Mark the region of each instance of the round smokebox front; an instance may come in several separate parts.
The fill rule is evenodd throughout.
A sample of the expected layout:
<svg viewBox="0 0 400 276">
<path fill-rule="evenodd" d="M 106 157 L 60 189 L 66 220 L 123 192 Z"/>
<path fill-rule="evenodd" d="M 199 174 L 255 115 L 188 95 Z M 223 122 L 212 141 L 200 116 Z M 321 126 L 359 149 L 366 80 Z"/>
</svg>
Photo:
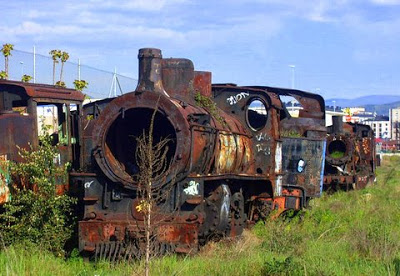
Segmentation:
<svg viewBox="0 0 400 276">
<path fill-rule="evenodd" d="M 136 187 L 139 176 L 145 162 L 138 157 L 139 138 L 144 137 L 147 143 L 151 133 L 153 147 L 163 141 L 167 144 L 160 151 L 165 154 L 165 166 L 163 171 L 169 172 L 161 177 L 165 183 L 185 168 L 185 160 L 184 156 L 188 156 L 187 149 L 190 149 L 190 134 L 188 130 L 187 123 L 177 107 L 165 96 L 152 92 L 139 93 L 141 94 L 130 93 L 114 99 L 103 111 L 100 115 L 93 131 L 94 142 L 97 146 L 95 153 L 95 158 L 99 166 L 106 176 L 114 182 L 119 182 L 132 188 Z M 150 125 L 153 124 L 152 131 Z"/>
<path fill-rule="evenodd" d="M 333 135 L 327 137 L 327 150 L 326 161 L 331 164 L 334 165 L 341 165 L 347 162 L 348 162 L 351 157 L 353 148 L 351 138 L 344 135 Z"/>
</svg>

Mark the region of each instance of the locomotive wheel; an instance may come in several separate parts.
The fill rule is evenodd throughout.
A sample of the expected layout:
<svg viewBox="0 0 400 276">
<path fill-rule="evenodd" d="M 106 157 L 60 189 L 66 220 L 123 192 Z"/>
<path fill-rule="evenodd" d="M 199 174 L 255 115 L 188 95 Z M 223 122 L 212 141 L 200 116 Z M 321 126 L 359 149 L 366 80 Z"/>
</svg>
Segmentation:
<svg viewBox="0 0 400 276">
<path fill-rule="evenodd" d="M 204 211 L 206 215 L 203 224 L 200 229 L 199 234 L 199 241 L 203 244 L 207 241 L 211 239 L 219 239 L 227 234 L 229 230 L 230 226 L 230 217 L 231 195 L 229 187 L 225 184 L 220 184 L 215 190 L 210 193 L 210 196 L 205 199 L 204 207 Z"/>
<path fill-rule="evenodd" d="M 244 229 L 246 217 L 244 210 L 244 198 L 242 192 L 237 192 L 232 195 L 231 199 L 230 208 L 230 226 L 229 230 L 227 234 L 231 237 L 240 236 L 242 233 Z"/>
</svg>

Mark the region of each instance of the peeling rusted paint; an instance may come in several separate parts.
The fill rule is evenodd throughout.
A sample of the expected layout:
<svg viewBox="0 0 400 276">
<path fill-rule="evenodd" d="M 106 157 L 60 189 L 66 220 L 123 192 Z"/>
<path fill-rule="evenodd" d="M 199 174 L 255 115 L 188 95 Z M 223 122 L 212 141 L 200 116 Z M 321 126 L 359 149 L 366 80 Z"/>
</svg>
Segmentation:
<svg viewBox="0 0 400 276">
<path fill-rule="evenodd" d="M 75 175 L 76 180 L 84 183 L 93 182 L 85 191 L 85 198 L 91 198 L 97 195 L 100 200 L 85 202 L 85 220 L 80 222 L 81 250 L 95 249 L 98 255 L 109 251 L 115 237 L 97 233 L 112 233 L 117 226 L 129 237 L 131 243 L 140 243 L 143 236 L 142 227 L 143 217 L 136 207 L 138 203 L 134 192 L 138 184 L 132 176 L 132 165 L 135 148 L 130 137 L 140 134 L 148 127 L 148 119 L 156 109 L 155 135 L 159 137 L 172 137 L 168 158 L 169 170 L 159 183 L 152 183 L 156 187 L 161 187 L 174 180 L 174 193 L 166 201 L 168 206 L 159 206 L 158 243 L 163 244 L 168 243 L 175 252 L 190 252 L 213 236 L 231 236 L 240 235 L 246 223 L 251 224 L 275 210 L 278 215 L 290 209 L 298 210 L 305 205 L 307 197 L 319 196 L 322 177 L 322 148 L 326 135 L 323 100 L 320 96 L 296 90 L 267 87 L 239 87 L 233 84 L 223 84 L 211 85 L 211 73 L 194 71 L 192 61 L 185 59 L 162 59 L 161 52 L 156 49 L 141 49 L 139 56 L 139 83 L 137 89 L 131 93 L 87 107 L 84 112 L 84 119 L 88 116 L 95 118 L 86 123 L 84 150 L 86 175 Z M 290 118 L 280 96 L 293 96 L 303 104 L 304 109 L 298 118 Z M 206 105 L 196 102 L 195 97 L 198 93 L 212 100 Z M 110 200 L 115 189 L 126 195 L 116 200 Z M 257 105 L 250 107 L 253 101 L 264 106 L 262 111 L 257 111 Z M 172 216 L 168 213 L 176 208 L 179 214 Z M 297 137 L 286 137 L 287 133 L 296 133 Z M 91 163 L 93 154 L 97 164 Z M 190 183 L 196 183 L 194 191 Z"/>
<path fill-rule="evenodd" d="M 80 127 L 79 114 L 84 96 L 81 92 L 74 90 L 48 85 L 36 84 L 4 80 L 0 80 L 0 131 L 2 138 L 0 141 L 0 156 L 6 156 L 10 162 L 22 162 L 24 161 L 19 154 L 19 149 L 36 149 L 39 142 L 38 137 L 39 129 L 41 125 L 38 121 L 38 112 L 37 107 L 51 104 L 59 109 L 59 113 L 63 115 L 63 119 L 57 116 L 59 120 L 61 131 L 53 133 L 55 137 L 60 137 L 57 135 L 61 132 L 66 135 L 59 147 L 60 153 L 58 161 L 61 165 L 71 162 L 74 169 L 78 169 L 80 165 L 80 155 L 79 147 L 81 143 L 80 138 Z M 0 201 L 10 200 L 9 190 L 4 183 L 7 177 L 3 171 L 1 178 L 1 186 L 0 191 L 6 198 Z M 66 192 L 69 188 L 68 183 L 58 183 L 56 189 L 58 194 Z M 35 183 L 14 183 L 18 187 L 29 187 L 34 190 L 36 186 Z M 76 111 L 73 115 L 68 107 L 73 104 Z M 73 136 L 75 143 L 70 142 Z"/>
<path fill-rule="evenodd" d="M 324 190 L 333 191 L 341 189 L 347 190 L 352 189 L 360 189 L 373 182 L 375 178 L 375 165 L 376 161 L 375 150 L 375 141 L 373 132 L 369 126 L 357 123 L 346 123 L 342 122 L 342 117 L 334 117 L 334 124 L 328 128 L 327 145 L 325 170 L 324 181 Z"/>
</svg>

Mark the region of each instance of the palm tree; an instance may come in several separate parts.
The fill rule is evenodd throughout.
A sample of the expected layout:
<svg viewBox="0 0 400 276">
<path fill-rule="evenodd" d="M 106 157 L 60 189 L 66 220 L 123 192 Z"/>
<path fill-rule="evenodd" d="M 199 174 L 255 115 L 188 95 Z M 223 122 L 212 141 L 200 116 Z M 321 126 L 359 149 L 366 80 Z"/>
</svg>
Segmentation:
<svg viewBox="0 0 400 276">
<path fill-rule="evenodd" d="M 86 88 L 88 88 L 86 87 L 90 84 L 84 80 L 75 80 L 73 83 L 75 87 L 76 90 L 81 91 Z"/>
<path fill-rule="evenodd" d="M 63 82 L 63 73 L 64 63 L 69 59 L 69 55 L 68 53 L 63 51 L 61 54 L 60 59 L 61 57 L 61 67 L 60 78 L 60 82 Z"/>
<path fill-rule="evenodd" d="M 3 54 L 5 58 L 5 71 L 6 79 L 8 79 L 9 67 L 8 63 L 9 59 L 9 56 L 11 56 L 11 52 L 13 49 L 14 45 L 12 44 L 3 44 L 3 48 L 0 50 Z"/>
<path fill-rule="evenodd" d="M 24 74 L 21 79 L 21 81 L 26 83 L 31 82 L 29 81 L 33 78 L 29 75 Z"/>
<path fill-rule="evenodd" d="M 58 63 L 58 59 L 60 59 L 62 54 L 60 50 L 52 50 L 48 53 L 52 56 L 53 62 L 53 85 L 55 85 L 55 77 L 56 67 L 56 63 Z"/>
</svg>

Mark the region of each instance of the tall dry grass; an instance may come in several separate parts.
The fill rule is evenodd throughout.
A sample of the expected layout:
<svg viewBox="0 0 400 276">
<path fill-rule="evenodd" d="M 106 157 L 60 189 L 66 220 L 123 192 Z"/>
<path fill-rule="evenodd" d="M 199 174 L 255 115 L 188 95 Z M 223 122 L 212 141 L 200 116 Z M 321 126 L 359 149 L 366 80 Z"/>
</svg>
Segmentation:
<svg viewBox="0 0 400 276">
<path fill-rule="evenodd" d="M 151 270 L 154 275 L 400 275 L 400 157 L 391 157 L 383 160 L 383 164 L 378 170 L 377 180 L 376 184 L 361 191 L 341 192 L 312 201 L 310 208 L 290 221 L 276 220 L 258 224 L 251 230 L 245 231 L 241 238 L 234 240 L 227 240 L 217 243 L 209 243 L 195 256 L 183 256 L 173 255 L 153 260 Z M 2 249 L 0 253 L 0 275 L 142 275 L 144 267 L 142 262 L 117 264 L 101 263 L 87 263 L 77 256 L 65 260 L 56 257 L 33 246 L 20 245 Z"/>
</svg>

